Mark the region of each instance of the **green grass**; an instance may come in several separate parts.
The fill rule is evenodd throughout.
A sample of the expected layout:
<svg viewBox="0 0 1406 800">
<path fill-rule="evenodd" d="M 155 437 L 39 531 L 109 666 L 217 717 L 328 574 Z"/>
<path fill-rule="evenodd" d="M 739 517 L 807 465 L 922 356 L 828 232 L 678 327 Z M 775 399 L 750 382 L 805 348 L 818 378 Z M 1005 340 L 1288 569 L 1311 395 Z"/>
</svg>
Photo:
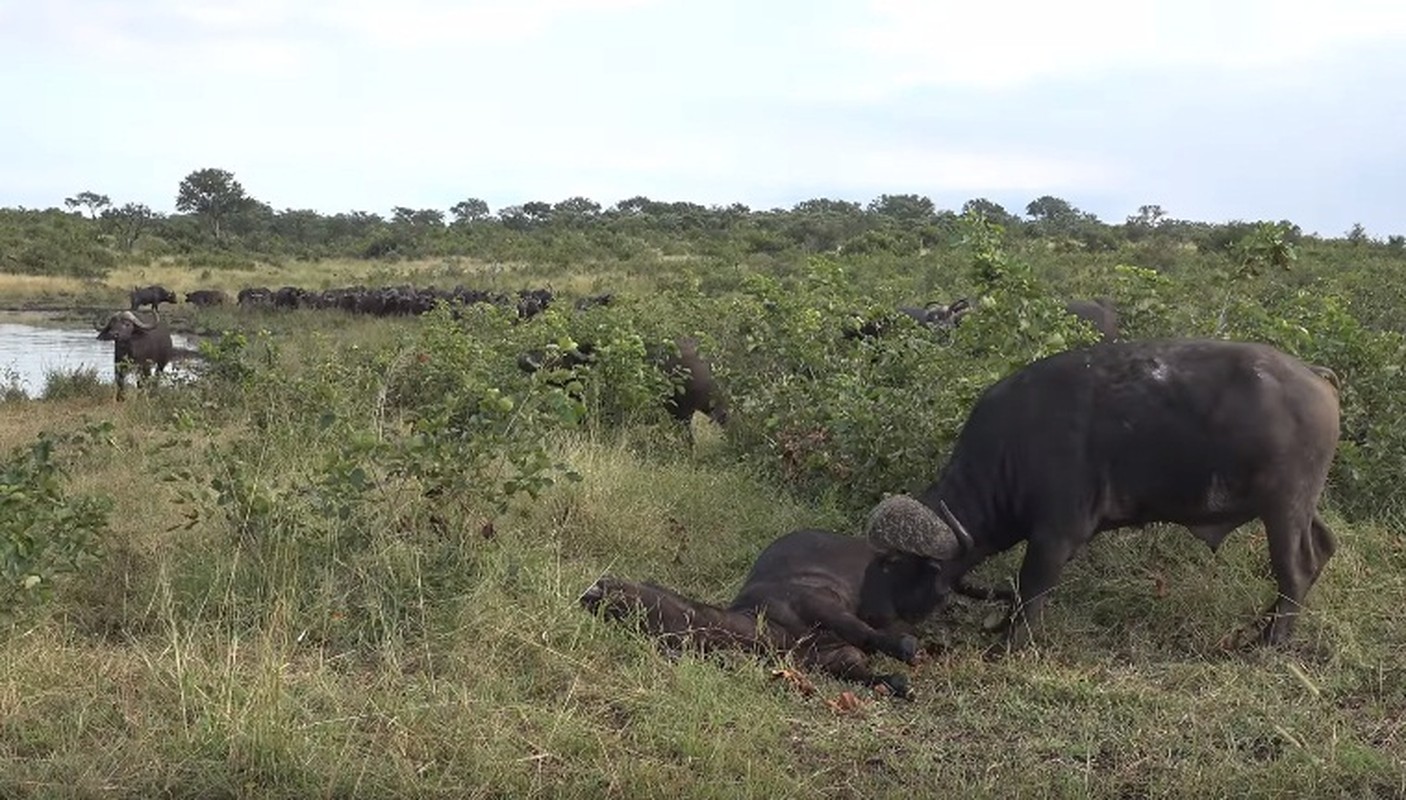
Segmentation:
<svg viewBox="0 0 1406 800">
<path fill-rule="evenodd" d="M 1071 563 L 1049 610 L 1047 635 L 1036 649 L 988 662 L 981 623 L 995 608 L 965 600 L 923 629 L 935 656 L 914 670 L 915 703 L 895 702 L 817 674 L 814 697 L 770 678 L 771 665 L 739 657 L 670 657 L 626 627 L 597 620 L 578 608 L 576 596 L 602 573 L 660 582 L 707 602 L 727 602 L 758 552 L 777 535 L 804 525 L 856 533 L 860 517 L 790 492 L 756 462 L 732 458 L 721 434 L 699 419 L 694 449 L 666 422 L 543 432 L 548 452 L 583 475 L 516 502 L 486 530 L 487 508 L 426 499 L 389 480 L 358 498 L 346 520 L 330 515 L 313 489 L 360 430 L 397 424 L 381 389 L 392 381 L 423 320 L 364 320 L 318 312 L 248 315 L 228 310 L 191 315 L 195 329 L 265 329 L 278 348 L 257 366 L 266 381 L 245 392 L 182 385 L 130 393 L 124 404 L 86 391 L 13 405 L 0 415 L 0 448 L 27 446 L 40 431 L 113 421 L 112 441 L 86 455 L 69 455 L 70 490 L 114 498 L 102 560 L 61 581 L 54 602 L 15 616 L 0 654 L 0 797 L 914 797 L 1400 797 L 1406 792 L 1406 624 L 1398 608 L 1406 590 L 1406 545 L 1399 516 L 1350 520 L 1328 513 L 1341 547 L 1308 599 L 1309 611 L 1284 650 L 1228 649 L 1220 643 L 1254 620 L 1273 594 L 1262 527 L 1248 524 L 1215 554 L 1177 527 L 1105 534 Z M 269 508 L 219 502 L 216 479 L 272 501 Z M 1019 563 L 1019 548 L 977 570 L 983 581 L 1003 581 Z M 842 714 L 826 702 L 854 690 L 862 707 Z"/>
</svg>

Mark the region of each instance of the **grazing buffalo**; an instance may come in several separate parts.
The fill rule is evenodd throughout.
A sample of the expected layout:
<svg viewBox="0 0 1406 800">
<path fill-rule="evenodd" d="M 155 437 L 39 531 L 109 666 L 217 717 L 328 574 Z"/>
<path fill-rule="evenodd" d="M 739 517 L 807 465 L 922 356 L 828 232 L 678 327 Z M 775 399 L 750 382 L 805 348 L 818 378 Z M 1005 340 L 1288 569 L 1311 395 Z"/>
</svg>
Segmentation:
<svg viewBox="0 0 1406 800">
<path fill-rule="evenodd" d="M 612 304 L 615 296 L 610 292 L 605 293 L 578 298 L 574 303 L 574 308 L 579 311 L 586 310 L 592 307 L 599 306 L 608 306 Z"/>
<path fill-rule="evenodd" d="M 156 312 L 160 303 L 178 303 L 176 294 L 170 290 L 159 285 L 151 285 L 144 287 L 134 287 L 130 294 L 130 310 L 135 311 L 144 305 L 150 305 L 153 311 Z"/>
<path fill-rule="evenodd" d="M 901 306 L 897 308 L 897 312 L 909 317 L 920 325 L 936 330 L 951 330 L 970 309 L 970 301 L 964 298 L 949 304 L 937 302 L 929 302 L 924 307 Z M 882 317 L 869 320 L 860 325 L 848 327 L 843 331 L 844 338 L 849 339 L 878 337 L 888 332 L 892 326 L 893 317 Z"/>
<path fill-rule="evenodd" d="M 664 400 L 665 409 L 678 421 L 688 426 L 695 412 L 702 412 L 718 425 L 725 426 L 729 417 L 728 406 L 706 360 L 699 353 L 697 339 L 682 337 L 673 341 L 673 347 L 652 345 L 647 348 L 647 359 L 661 370 L 674 386 L 674 392 Z M 571 370 L 580 367 L 588 367 L 596 360 L 595 345 L 584 341 L 573 350 L 551 355 L 540 349 L 521 354 L 517 361 L 519 369 L 530 374 L 546 368 Z"/>
<path fill-rule="evenodd" d="M 1096 300 L 1076 300 L 1066 303 L 1065 308 L 1067 312 L 1087 321 L 1100 331 L 1103 341 L 1116 341 L 1119 336 L 1119 320 L 1116 308 L 1112 301 L 1104 298 L 1100 298 Z"/>
<path fill-rule="evenodd" d="M 154 311 L 152 323 L 144 323 L 133 311 L 122 311 L 112 315 L 104 326 L 98 329 L 97 340 L 114 341 L 114 356 L 116 391 L 118 400 L 124 399 L 126 373 L 133 365 L 138 371 L 138 385 L 150 375 L 153 364 L 157 373 L 161 373 L 172 359 L 173 345 L 169 329 Z"/>
<path fill-rule="evenodd" d="M 242 308 L 271 305 L 273 304 L 273 292 L 265 287 L 247 287 L 240 290 L 237 294 L 237 304 Z"/>
<path fill-rule="evenodd" d="M 546 310 L 554 299 L 554 293 L 548 289 L 529 289 L 519 291 L 517 308 L 520 319 L 528 319 Z"/>
<path fill-rule="evenodd" d="M 227 301 L 228 297 L 225 292 L 218 290 L 197 290 L 186 293 L 186 302 L 194 305 L 198 307 L 208 307 L 224 305 Z"/>
<path fill-rule="evenodd" d="M 1005 631 L 1007 647 L 1020 647 L 1038 633 L 1043 608 L 1067 561 L 1099 531 L 1158 522 L 1182 524 L 1214 551 L 1235 528 L 1258 517 L 1264 523 L 1278 595 L 1263 616 L 1260 642 L 1272 645 L 1286 641 L 1306 595 L 1335 549 L 1334 537 L 1316 510 L 1339 439 L 1339 399 L 1329 374 L 1264 344 L 1211 340 L 1177 339 L 1108 343 L 1067 351 L 1036 361 L 990 386 L 974 405 L 940 477 L 918 495 L 939 533 L 881 538 L 885 545 L 919 552 L 950 551 L 952 537 L 974 542 L 965 554 L 944 564 L 940 581 L 946 587 L 989 556 L 1026 542 L 1014 604 Z M 945 503 L 953 512 L 947 525 L 932 512 Z"/>
<path fill-rule="evenodd" d="M 905 676 L 874 674 L 867 656 L 879 651 L 910 664 L 915 662 L 920 645 L 908 626 L 935 611 L 945 601 L 938 592 L 940 559 L 962 558 L 960 548 L 930 556 L 884 549 L 863 538 L 804 528 L 781 536 L 760 553 L 734 600 L 726 609 L 696 601 L 654 584 L 630 582 L 608 576 L 597 581 L 579 598 L 584 607 L 616 619 L 641 613 L 644 630 L 664 638 L 665 645 L 677 649 L 690 642 L 704 650 L 741 649 L 761 654 L 791 651 L 802 663 L 820 668 L 837 677 L 871 686 L 883 685 L 902 698 L 912 694 Z"/>
<path fill-rule="evenodd" d="M 665 402 L 665 407 L 675 419 L 688 425 L 695 412 L 702 412 L 720 426 L 725 426 L 729 416 L 727 403 L 712 374 L 709 364 L 699 353 L 697 339 L 682 337 L 674 341 L 674 348 L 650 347 L 650 358 L 674 384 L 674 392 Z"/>
</svg>

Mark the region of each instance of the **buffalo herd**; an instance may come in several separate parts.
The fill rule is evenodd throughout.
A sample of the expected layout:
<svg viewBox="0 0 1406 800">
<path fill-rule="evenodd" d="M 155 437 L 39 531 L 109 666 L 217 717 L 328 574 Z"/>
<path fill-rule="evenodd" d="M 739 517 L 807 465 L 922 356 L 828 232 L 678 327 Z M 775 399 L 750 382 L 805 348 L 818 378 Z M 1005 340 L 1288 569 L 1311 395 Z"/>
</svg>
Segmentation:
<svg viewBox="0 0 1406 800">
<path fill-rule="evenodd" d="M 1206 339 L 1123 340 L 1114 304 L 1101 299 L 1068 301 L 1064 309 L 1098 329 L 1101 341 L 1036 360 L 987 387 L 972 407 L 944 467 L 932 482 L 914 493 L 895 493 L 874 506 L 859 536 L 809 529 L 787 532 L 761 551 L 733 601 L 725 608 L 697 601 L 655 584 L 602 575 L 577 600 L 586 609 L 609 618 L 634 621 L 666 645 L 790 654 L 833 675 L 909 697 L 912 689 L 903 675 L 874 673 L 868 659 L 878 652 L 912 664 L 920 649 L 912 627 L 945 607 L 953 593 L 1008 603 L 993 654 L 1038 640 L 1044 608 L 1066 565 L 1100 532 L 1163 523 L 1182 525 L 1214 552 L 1231 532 L 1254 519 L 1263 522 L 1276 595 L 1261 616 L 1257 640 L 1271 646 L 1287 642 L 1308 593 L 1336 548 L 1334 536 L 1317 510 L 1340 438 L 1339 384 L 1333 372 L 1263 344 Z M 555 298 L 549 289 L 525 289 L 512 294 L 479 290 L 359 286 L 325 290 L 245 288 L 235 298 L 240 308 L 333 309 L 378 316 L 424 314 L 439 302 L 503 304 L 525 320 L 547 309 Z M 160 302 L 176 302 L 173 292 L 154 286 L 132 291 L 132 309 L 112 315 L 97 338 L 114 341 L 120 398 L 127 363 L 160 372 L 171 358 L 170 332 L 155 314 Z M 728 406 L 695 339 L 681 336 L 647 356 L 676 386 L 665 407 L 684 423 L 701 411 L 723 426 Z M 1018 545 L 1026 548 L 1012 589 L 980 589 L 964 581 L 971 568 Z M 517 359 L 521 370 L 590 368 L 596 348 L 586 341 L 567 352 L 532 350 Z M 930 330 L 950 330 L 974 309 L 964 300 L 895 309 Z M 890 316 L 843 329 L 845 338 L 882 336 L 890 330 Z M 204 308 L 228 303 L 225 293 L 202 289 L 187 294 L 187 302 Z M 576 299 L 576 311 L 612 303 L 613 294 Z M 150 304 L 154 320 L 145 323 L 133 312 Z"/>
</svg>

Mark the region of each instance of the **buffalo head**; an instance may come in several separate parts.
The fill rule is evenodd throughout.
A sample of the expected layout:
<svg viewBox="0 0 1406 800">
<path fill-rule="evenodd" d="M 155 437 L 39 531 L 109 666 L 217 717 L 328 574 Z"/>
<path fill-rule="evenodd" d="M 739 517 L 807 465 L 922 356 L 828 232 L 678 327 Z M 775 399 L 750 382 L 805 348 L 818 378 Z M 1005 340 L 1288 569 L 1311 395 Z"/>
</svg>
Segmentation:
<svg viewBox="0 0 1406 800">
<path fill-rule="evenodd" d="M 97 340 L 114 341 L 125 341 L 130 339 L 139 332 L 144 333 L 153 329 L 160 322 L 159 317 L 153 312 L 156 319 L 151 323 L 145 323 L 131 311 L 121 311 L 110 316 L 105 325 L 97 328 Z"/>
</svg>

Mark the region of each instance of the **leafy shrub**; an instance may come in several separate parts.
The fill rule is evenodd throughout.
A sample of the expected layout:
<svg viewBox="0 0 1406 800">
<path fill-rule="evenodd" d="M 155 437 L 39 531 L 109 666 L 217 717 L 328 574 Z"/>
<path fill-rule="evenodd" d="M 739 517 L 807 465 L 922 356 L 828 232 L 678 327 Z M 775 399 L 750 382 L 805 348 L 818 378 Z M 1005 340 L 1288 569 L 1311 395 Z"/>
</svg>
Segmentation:
<svg viewBox="0 0 1406 800">
<path fill-rule="evenodd" d="M 65 435 L 41 434 L 31 446 L 11 451 L 0 464 L 0 613 L 9 614 L 48 595 L 58 577 L 77 570 L 98 555 L 95 536 L 105 528 L 112 501 L 105 496 L 69 495 L 63 485 L 64 470 L 55 457 L 60 446 L 69 446 L 81 451 L 96 444 L 110 432 L 110 424 L 90 425 L 83 432 Z"/>
<path fill-rule="evenodd" d="M 85 397 L 105 396 L 110 387 L 100 378 L 96 369 L 91 367 L 83 367 L 68 371 L 58 370 L 50 371 L 45 374 L 45 384 L 41 396 L 46 400 L 60 400 Z"/>
</svg>

